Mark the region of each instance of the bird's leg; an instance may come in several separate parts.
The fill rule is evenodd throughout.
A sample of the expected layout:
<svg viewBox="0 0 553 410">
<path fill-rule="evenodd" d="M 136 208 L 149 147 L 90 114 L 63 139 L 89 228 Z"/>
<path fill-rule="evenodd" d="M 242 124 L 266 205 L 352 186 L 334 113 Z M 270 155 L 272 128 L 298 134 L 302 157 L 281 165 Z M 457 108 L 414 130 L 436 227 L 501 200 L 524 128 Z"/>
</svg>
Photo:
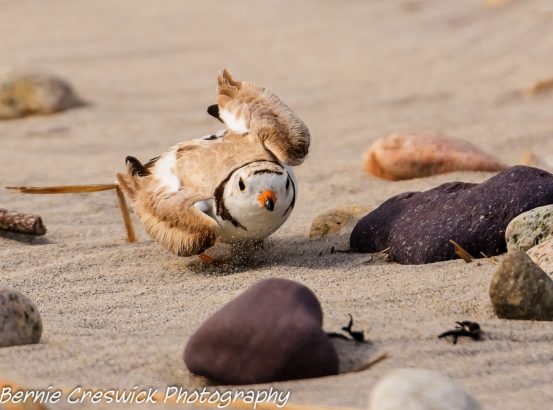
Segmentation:
<svg viewBox="0 0 553 410">
<path fill-rule="evenodd" d="M 127 235 L 127 240 L 129 243 L 133 243 L 137 241 L 137 239 L 133 224 L 131 219 L 129 210 L 126 201 L 125 196 L 121 188 L 119 186 L 115 189 L 118 199 L 119 206 L 121 211 Z"/>
<path fill-rule="evenodd" d="M 118 198 L 118 202 L 123 218 L 126 230 L 128 243 L 132 243 L 137 241 L 136 234 L 132 222 L 127 204 L 123 192 L 118 184 L 96 184 L 92 185 L 74 185 L 60 186 L 38 187 L 21 186 L 11 187 L 6 187 L 6 189 L 21 193 L 30 194 L 58 194 L 81 193 L 87 193 L 104 191 L 109 190 L 115 190 Z"/>
<path fill-rule="evenodd" d="M 200 261 L 206 264 L 214 266 L 223 266 L 227 264 L 223 261 L 213 257 L 204 252 L 200 254 L 199 253 L 198 257 Z"/>
</svg>

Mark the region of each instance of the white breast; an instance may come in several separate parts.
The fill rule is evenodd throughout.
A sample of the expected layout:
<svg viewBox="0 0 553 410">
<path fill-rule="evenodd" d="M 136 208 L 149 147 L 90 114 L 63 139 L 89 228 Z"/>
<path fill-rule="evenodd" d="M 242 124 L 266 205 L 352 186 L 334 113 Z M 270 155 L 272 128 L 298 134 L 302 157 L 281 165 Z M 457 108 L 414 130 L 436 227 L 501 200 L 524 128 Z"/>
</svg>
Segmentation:
<svg viewBox="0 0 553 410">
<path fill-rule="evenodd" d="M 225 202 L 232 215 L 242 226 L 235 226 L 231 221 L 222 219 L 220 215 L 213 215 L 217 221 L 221 228 L 221 241 L 225 243 L 236 243 L 249 240 L 263 240 L 273 233 L 288 219 L 292 212 L 291 203 L 297 199 L 297 182 L 292 168 L 285 166 L 293 182 L 293 188 L 290 189 L 289 196 L 282 195 L 280 199 L 276 202 L 275 207 L 273 212 L 269 212 L 264 208 L 260 206 L 252 206 L 246 202 L 242 203 L 234 201 L 231 206 L 228 197 L 225 197 Z"/>
</svg>

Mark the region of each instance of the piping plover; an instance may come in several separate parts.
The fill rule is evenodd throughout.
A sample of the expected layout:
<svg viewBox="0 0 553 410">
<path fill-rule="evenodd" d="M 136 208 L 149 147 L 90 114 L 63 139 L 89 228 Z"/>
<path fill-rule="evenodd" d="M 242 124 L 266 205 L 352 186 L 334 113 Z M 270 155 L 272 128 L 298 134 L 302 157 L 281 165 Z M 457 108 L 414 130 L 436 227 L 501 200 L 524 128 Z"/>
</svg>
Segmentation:
<svg viewBox="0 0 553 410">
<path fill-rule="evenodd" d="M 218 78 L 218 104 L 208 108 L 208 112 L 222 121 L 227 128 L 216 134 L 178 144 L 165 153 L 143 165 L 140 161 L 133 157 L 127 157 L 127 172 L 117 174 L 118 183 L 134 204 L 135 213 L 148 234 L 163 246 L 178 255 L 187 256 L 201 254 L 218 241 L 231 244 L 246 241 L 258 241 L 266 238 L 280 227 L 288 218 L 294 206 L 297 194 L 297 184 L 292 166 L 301 164 L 307 154 L 310 140 L 309 130 L 295 113 L 270 91 L 251 83 L 234 80 L 228 71 L 224 70 Z"/>
</svg>

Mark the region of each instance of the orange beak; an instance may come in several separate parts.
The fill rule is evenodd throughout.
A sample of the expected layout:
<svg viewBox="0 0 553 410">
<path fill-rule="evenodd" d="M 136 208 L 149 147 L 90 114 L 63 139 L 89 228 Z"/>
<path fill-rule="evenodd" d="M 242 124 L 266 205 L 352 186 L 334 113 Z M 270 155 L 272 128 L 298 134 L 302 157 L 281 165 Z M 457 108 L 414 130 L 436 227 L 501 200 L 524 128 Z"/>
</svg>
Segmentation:
<svg viewBox="0 0 553 410">
<path fill-rule="evenodd" d="M 265 207 L 267 210 L 272 212 L 274 210 L 274 206 L 276 202 L 276 196 L 272 190 L 265 190 L 267 191 L 263 191 L 258 197 L 258 200 L 261 206 Z"/>
</svg>

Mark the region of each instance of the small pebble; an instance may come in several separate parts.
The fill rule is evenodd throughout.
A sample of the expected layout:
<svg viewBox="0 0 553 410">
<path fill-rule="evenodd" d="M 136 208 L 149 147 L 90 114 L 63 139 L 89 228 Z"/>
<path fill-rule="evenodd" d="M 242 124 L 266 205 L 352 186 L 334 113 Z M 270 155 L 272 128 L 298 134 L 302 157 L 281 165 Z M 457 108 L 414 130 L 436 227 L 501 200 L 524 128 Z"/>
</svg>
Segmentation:
<svg viewBox="0 0 553 410">
<path fill-rule="evenodd" d="M 31 115 L 45 115 L 84 105 L 85 104 L 75 93 L 71 85 L 63 79 L 49 74 L 37 72 L 30 72 L 28 73 L 15 73 L 11 75 L 0 84 L 0 120 L 5 119 L 12 119 L 19 118 Z"/>
<path fill-rule="evenodd" d="M 480 410 L 480 405 L 464 389 L 447 376 L 435 371 L 420 369 L 399 369 L 386 374 L 373 388 L 369 398 L 369 410 Z"/>
<path fill-rule="evenodd" d="M 526 251 L 535 246 L 553 237 L 553 205 L 548 205 L 539 207 L 523 213 L 512 220 L 507 227 L 505 235 L 508 250 L 519 249 Z"/>
<path fill-rule="evenodd" d="M 416 178 L 457 171 L 485 171 L 494 172 L 503 170 L 508 167 L 492 156 L 482 151 L 477 147 L 465 141 L 443 136 L 403 134 L 393 134 L 376 140 L 365 154 L 364 165 L 366 172 L 380 178 L 392 180 L 402 180 Z"/>
<path fill-rule="evenodd" d="M 501 254 L 506 251 L 505 231 L 510 221 L 522 213 L 535 208 L 553 203 L 553 175 L 544 170 L 523 166 L 514 166 L 479 184 L 459 182 L 450 182 L 424 192 L 408 192 L 392 197 L 360 220 L 353 230 L 350 239 L 350 249 L 362 252 L 375 253 L 389 248 L 388 252 L 392 260 L 404 264 L 421 264 L 456 259 L 455 249 L 450 240 L 455 241 L 473 257 L 482 257 L 482 253 L 489 257 Z"/>
<path fill-rule="evenodd" d="M 530 320 L 553 320 L 553 280 L 521 250 L 515 249 L 504 257 L 499 264 L 492 278 L 489 292 L 492 304 L 498 317 L 507 319 Z"/>
<path fill-rule="evenodd" d="M 337 374 L 339 369 L 339 361 L 337 353 L 328 336 L 322 329 L 323 314 L 318 299 L 310 289 L 299 283 L 284 279 L 273 278 L 263 280 L 249 287 L 246 291 L 214 313 L 191 337 L 185 349 L 184 360 L 187 367 L 191 372 L 219 383 L 236 385 L 262 383 L 317 377 Z"/>
<path fill-rule="evenodd" d="M 370 208 L 362 205 L 354 205 L 338 208 L 337 208 L 324 212 L 316 217 L 312 222 L 309 234 L 309 238 L 313 239 L 331 235 L 339 234 L 343 230 L 349 226 L 351 226 L 370 210 Z"/>
<path fill-rule="evenodd" d="M 0 287 L 0 348 L 19 345 L 39 343 L 42 331 L 42 321 L 38 310 L 34 304 L 29 298 L 18 292 L 8 287 Z"/>
<path fill-rule="evenodd" d="M 553 237 L 533 247 L 527 251 L 528 256 L 544 271 L 549 275 L 553 275 Z"/>
</svg>

